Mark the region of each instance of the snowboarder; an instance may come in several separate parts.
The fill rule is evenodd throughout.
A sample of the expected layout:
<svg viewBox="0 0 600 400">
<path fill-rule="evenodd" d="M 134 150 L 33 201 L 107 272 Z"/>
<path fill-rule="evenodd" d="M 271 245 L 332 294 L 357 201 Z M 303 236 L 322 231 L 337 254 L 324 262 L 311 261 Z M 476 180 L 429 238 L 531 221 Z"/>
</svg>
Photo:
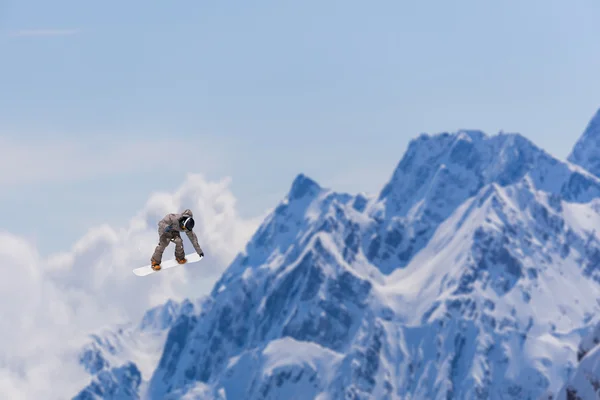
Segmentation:
<svg viewBox="0 0 600 400">
<path fill-rule="evenodd" d="M 171 242 L 175 242 L 175 258 L 179 264 L 185 264 L 186 262 L 182 239 L 179 232 L 185 232 L 198 254 L 203 257 L 204 253 L 198 242 L 198 238 L 192 230 L 194 226 L 193 214 L 191 210 L 187 209 L 179 214 L 167 214 L 158 224 L 159 242 L 151 259 L 152 269 L 156 271 L 161 269 L 160 265 L 163 253 L 166 248 Z"/>
</svg>

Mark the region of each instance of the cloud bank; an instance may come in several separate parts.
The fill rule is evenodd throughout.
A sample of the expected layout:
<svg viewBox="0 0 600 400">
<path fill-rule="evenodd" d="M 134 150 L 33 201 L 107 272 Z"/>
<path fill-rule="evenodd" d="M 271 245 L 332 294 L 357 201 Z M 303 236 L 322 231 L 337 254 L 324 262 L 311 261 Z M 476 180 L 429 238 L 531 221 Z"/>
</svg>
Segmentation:
<svg viewBox="0 0 600 400">
<path fill-rule="evenodd" d="M 208 291 L 227 265 L 244 246 L 260 222 L 260 218 L 246 220 L 237 215 L 235 198 L 229 189 L 229 179 L 209 183 L 200 175 L 189 175 L 175 193 L 158 193 L 152 196 L 141 211 L 123 227 L 99 226 L 92 229 L 68 251 L 43 259 L 31 242 L 7 232 L 0 233 L 0 268 L 3 278 L 0 282 L 0 336 L 0 393 L 9 393 L 11 399 L 28 398 L 67 398 L 87 384 L 89 379 L 77 365 L 75 353 L 85 341 L 88 334 L 108 325 L 137 320 L 145 310 L 170 298 L 176 299 L 200 297 Z M 133 268 L 148 264 L 157 241 L 157 222 L 167 213 L 180 211 L 188 207 L 195 213 L 196 225 L 195 231 L 207 256 L 202 262 L 141 278 L 132 273 Z M 194 252 L 193 248 L 184 235 L 186 253 Z M 173 256 L 174 244 L 165 251 L 165 259 Z"/>
</svg>

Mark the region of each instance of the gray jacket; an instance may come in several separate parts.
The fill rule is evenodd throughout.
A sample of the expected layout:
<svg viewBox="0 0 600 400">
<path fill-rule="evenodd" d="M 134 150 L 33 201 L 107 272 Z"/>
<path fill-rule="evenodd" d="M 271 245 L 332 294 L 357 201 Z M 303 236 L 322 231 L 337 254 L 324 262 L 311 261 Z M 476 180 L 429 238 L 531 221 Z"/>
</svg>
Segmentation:
<svg viewBox="0 0 600 400">
<path fill-rule="evenodd" d="M 180 232 L 184 232 L 180 226 L 179 222 L 180 218 L 190 216 L 188 217 L 193 217 L 192 210 L 187 209 L 178 214 L 174 213 L 167 214 L 158 224 L 158 232 L 161 237 L 165 234 L 175 231 Z M 202 249 L 198 243 L 198 239 L 195 233 L 190 230 L 185 232 L 190 241 L 194 247 L 197 253 L 203 253 Z"/>
</svg>

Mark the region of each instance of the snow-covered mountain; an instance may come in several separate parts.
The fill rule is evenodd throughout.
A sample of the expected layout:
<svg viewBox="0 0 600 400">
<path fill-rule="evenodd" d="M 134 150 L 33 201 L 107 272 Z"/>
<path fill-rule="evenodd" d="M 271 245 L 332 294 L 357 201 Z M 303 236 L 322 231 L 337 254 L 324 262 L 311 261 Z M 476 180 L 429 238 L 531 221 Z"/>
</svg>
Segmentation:
<svg viewBox="0 0 600 400">
<path fill-rule="evenodd" d="M 368 214 L 379 222 L 375 228 L 373 238 L 366 238 L 370 241 L 367 253 L 369 260 L 386 273 L 407 264 L 413 256 L 426 245 L 440 223 L 450 215 L 463 202 L 491 183 L 506 186 L 516 183 L 528 176 L 535 188 L 561 197 L 568 201 L 588 201 L 599 193 L 598 181 L 590 177 L 589 173 L 557 160 L 519 134 L 501 134 L 489 137 L 479 131 L 463 131 L 453 135 L 446 133 L 434 136 L 423 135 L 410 143 L 408 150 L 396 169 L 390 181 L 371 205 Z"/>
<path fill-rule="evenodd" d="M 157 357 L 145 362 L 121 351 L 117 362 L 105 361 L 111 352 L 101 339 L 86 350 L 85 363 L 95 377 L 82 396 L 121 385 L 120 396 L 107 394 L 101 398 L 198 399 L 534 399 L 563 390 L 577 367 L 581 341 L 592 332 L 600 314 L 600 239 L 595 228 L 600 225 L 600 178 L 573 163 L 557 160 L 517 133 L 488 136 L 479 131 L 461 131 L 453 134 L 423 135 L 412 141 L 387 185 L 376 196 L 342 194 L 323 188 L 303 174 L 295 178 L 289 193 L 260 226 L 243 253 L 236 258 L 201 305 L 165 313 L 173 316 L 153 329 L 155 341 L 142 339 L 141 326 L 116 337 L 163 346 Z M 140 364 L 148 366 L 145 374 Z"/>
</svg>

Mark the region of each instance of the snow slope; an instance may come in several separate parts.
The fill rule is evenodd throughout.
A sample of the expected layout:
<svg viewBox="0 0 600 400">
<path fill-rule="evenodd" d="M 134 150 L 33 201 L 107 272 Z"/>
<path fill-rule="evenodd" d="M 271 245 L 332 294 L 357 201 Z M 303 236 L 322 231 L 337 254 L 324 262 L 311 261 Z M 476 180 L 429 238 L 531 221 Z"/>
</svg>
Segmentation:
<svg viewBox="0 0 600 400">
<path fill-rule="evenodd" d="M 580 343 L 578 349 L 578 364 L 575 371 L 571 375 L 559 392 L 555 398 L 551 393 L 547 398 L 550 399 L 564 400 L 579 399 L 595 399 L 600 398 L 600 323 L 597 323 L 584 337 Z"/>
<path fill-rule="evenodd" d="M 111 382 L 128 381 L 121 388 L 132 389 L 121 398 L 190 399 L 530 399 L 561 392 L 570 381 L 577 382 L 578 359 L 600 311 L 600 238 L 595 230 L 600 224 L 600 179 L 579 166 L 552 157 L 518 134 L 501 134 L 489 137 L 478 131 L 463 131 L 453 134 L 423 135 L 413 141 L 387 184 L 377 196 L 351 195 L 323 188 L 303 174 L 294 179 L 289 193 L 263 222 L 246 247 L 225 272 L 201 307 L 194 307 L 161 325 L 161 354 L 146 363 L 147 369 L 139 374 L 127 363 L 136 356 L 122 357 L 111 374 Z"/>
</svg>

